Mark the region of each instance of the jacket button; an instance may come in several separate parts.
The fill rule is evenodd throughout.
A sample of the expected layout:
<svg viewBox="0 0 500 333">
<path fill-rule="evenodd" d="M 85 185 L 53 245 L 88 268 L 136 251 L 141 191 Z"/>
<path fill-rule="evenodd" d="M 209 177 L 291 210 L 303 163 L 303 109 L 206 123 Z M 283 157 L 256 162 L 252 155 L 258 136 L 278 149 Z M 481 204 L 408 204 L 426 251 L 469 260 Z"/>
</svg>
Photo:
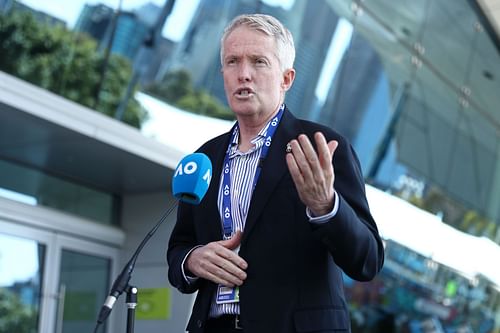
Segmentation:
<svg viewBox="0 0 500 333">
<path fill-rule="evenodd" d="M 200 328 L 202 327 L 202 321 L 201 320 L 197 320 L 197 327 Z"/>
</svg>

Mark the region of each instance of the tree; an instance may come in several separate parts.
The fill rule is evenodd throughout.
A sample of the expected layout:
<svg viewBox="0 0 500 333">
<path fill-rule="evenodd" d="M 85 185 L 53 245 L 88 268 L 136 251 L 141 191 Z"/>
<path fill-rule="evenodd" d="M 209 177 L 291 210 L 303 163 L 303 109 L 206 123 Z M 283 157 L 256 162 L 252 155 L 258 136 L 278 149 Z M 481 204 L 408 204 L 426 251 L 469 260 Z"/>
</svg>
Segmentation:
<svg viewBox="0 0 500 333">
<path fill-rule="evenodd" d="M 194 93 L 193 89 L 190 76 L 188 72 L 184 70 L 179 70 L 170 73 L 164 77 L 161 83 L 152 85 L 146 88 L 146 91 L 153 95 L 158 97 L 170 103 L 175 104 L 181 99 L 186 96 L 194 95 L 192 94 Z"/>
<path fill-rule="evenodd" d="M 96 90 L 100 77 L 99 71 L 104 60 L 103 55 L 96 52 L 96 42 L 88 36 L 68 30 L 60 26 L 52 27 L 42 23 L 38 23 L 29 13 L 20 13 L 15 11 L 6 15 L 0 15 L 0 69 L 76 102 L 88 107 L 92 107 Z M 102 99 L 99 104 L 98 111 L 113 116 L 132 74 L 131 64 L 125 59 L 114 54 L 110 59 L 106 78 L 100 95 Z M 133 99 L 128 105 L 124 118 L 125 122 L 138 128 L 145 119 L 146 115 L 137 102 Z"/>
<path fill-rule="evenodd" d="M 163 80 L 159 83 L 151 85 L 144 90 L 154 96 L 178 107 L 184 110 L 199 114 L 222 119 L 231 120 L 235 119 L 234 114 L 218 100 L 207 92 L 201 89 L 197 90 L 193 88 L 190 75 L 186 70 L 182 69 L 168 73 Z"/>
<path fill-rule="evenodd" d="M 32 307 L 23 304 L 18 296 L 5 288 L 0 288 L 0 332 L 33 333 L 37 331 L 37 311 Z"/>
</svg>

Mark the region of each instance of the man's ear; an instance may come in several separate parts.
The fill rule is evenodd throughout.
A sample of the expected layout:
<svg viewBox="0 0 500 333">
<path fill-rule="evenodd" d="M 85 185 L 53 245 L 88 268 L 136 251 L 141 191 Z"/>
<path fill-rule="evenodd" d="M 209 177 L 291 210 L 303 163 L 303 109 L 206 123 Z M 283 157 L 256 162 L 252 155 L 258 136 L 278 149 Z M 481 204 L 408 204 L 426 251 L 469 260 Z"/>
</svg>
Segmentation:
<svg viewBox="0 0 500 333">
<path fill-rule="evenodd" d="M 288 91 L 291 87 L 294 81 L 295 77 L 295 70 L 292 68 L 285 70 L 285 72 L 283 74 L 282 88 L 284 91 Z"/>
</svg>

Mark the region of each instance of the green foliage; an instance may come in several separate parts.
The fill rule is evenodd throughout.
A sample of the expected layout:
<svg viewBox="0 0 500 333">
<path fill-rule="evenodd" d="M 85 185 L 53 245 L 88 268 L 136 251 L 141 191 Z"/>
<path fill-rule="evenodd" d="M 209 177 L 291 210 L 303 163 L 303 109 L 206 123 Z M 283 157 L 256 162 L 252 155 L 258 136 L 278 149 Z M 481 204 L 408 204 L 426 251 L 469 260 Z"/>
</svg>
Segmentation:
<svg viewBox="0 0 500 333">
<path fill-rule="evenodd" d="M 188 72 L 184 70 L 180 70 L 178 71 L 172 72 L 165 76 L 162 82 L 158 84 L 154 84 L 146 88 L 147 92 L 164 100 L 170 103 L 175 104 L 183 97 L 193 95 L 194 92 L 192 87 L 191 80 L 190 76 Z"/>
<path fill-rule="evenodd" d="M 117 108 L 124 94 L 129 81 L 132 75 L 132 70 L 128 61 L 124 58 L 118 56 L 112 55 L 109 62 L 106 77 L 100 95 L 99 109 L 102 108 L 102 112 L 112 117 L 114 116 Z M 127 107 L 123 116 L 123 121 L 135 127 L 140 128 L 141 123 L 146 119 L 146 113 L 141 108 L 138 102 L 134 99 L 130 98 Z"/>
<path fill-rule="evenodd" d="M 158 84 L 154 84 L 146 88 L 146 92 L 152 95 L 184 110 L 199 114 L 222 119 L 231 120 L 235 119 L 234 115 L 229 108 L 225 107 L 221 102 L 204 90 L 195 90 L 192 85 L 191 79 L 189 73 L 185 70 L 178 70 L 170 73 Z"/>
<path fill-rule="evenodd" d="M 0 70 L 4 71 L 88 107 L 93 108 L 95 104 L 95 98 L 101 74 L 104 58 L 102 54 L 96 52 L 97 45 L 95 41 L 87 36 L 70 31 L 60 26 L 54 27 L 38 22 L 28 13 L 13 12 L 6 15 L 0 15 Z M 131 65 L 128 61 L 113 54 L 110 58 L 98 105 L 98 111 L 113 116 L 123 95 L 132 73 Z M 141 122 L 145 120 L 145 113 L 136 101 L 131 99 L 124 116 L 124 121 L 135 127 L 140 127 Z"/>
<path fill-rule="evenodd" d="M 38 313 L 33 307 L 23 304 L 17 295 L 4 288 L 0 288 L 0 332 L 34 333 L 37 332 L 37 325 Z"/>
</svg>

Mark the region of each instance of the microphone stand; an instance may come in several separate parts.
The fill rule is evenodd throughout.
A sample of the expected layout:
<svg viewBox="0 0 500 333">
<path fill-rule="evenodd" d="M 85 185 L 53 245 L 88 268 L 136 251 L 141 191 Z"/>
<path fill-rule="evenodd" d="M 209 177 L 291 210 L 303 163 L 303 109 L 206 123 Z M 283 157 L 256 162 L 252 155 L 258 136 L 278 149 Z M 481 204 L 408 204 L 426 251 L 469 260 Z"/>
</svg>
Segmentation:
<svg viewBox="0 0 500 333">
<path fill-rule="evenodd" d="M 145 245 L 154 234 L 160 226 L 177 206 L 179 201 L 176 201 L 170 208 L 166 210 L 158 222 L 148 233 L 139 245 L 134 253 L 112 285 L 111 291 L 100 311 L 98 317 L 94 332 L 97 332 L 98 327 L 106 320 L 110 313 L 115 302 L 125 290 L 127 293 L 127 305 L 128 309 L 127 314 L 127 333 L 133 333 L 135 318 L 135 308 L 137 304 L 137 297 L 138 289 L 129 285 L 132 273 L 134 269 L 137 258 Z"/>
<path fill-rule="evenodd" d="M 137 305 L 137 298 L 138 290 L 136 287 L 130 286 L 127 289 L 127 295 L 126 299 L 127 309 L 127 328 L 126 332 L 129 333 L 133 333 L 134 331 L 135 319 L 135 309 Z"/>
</svg>

